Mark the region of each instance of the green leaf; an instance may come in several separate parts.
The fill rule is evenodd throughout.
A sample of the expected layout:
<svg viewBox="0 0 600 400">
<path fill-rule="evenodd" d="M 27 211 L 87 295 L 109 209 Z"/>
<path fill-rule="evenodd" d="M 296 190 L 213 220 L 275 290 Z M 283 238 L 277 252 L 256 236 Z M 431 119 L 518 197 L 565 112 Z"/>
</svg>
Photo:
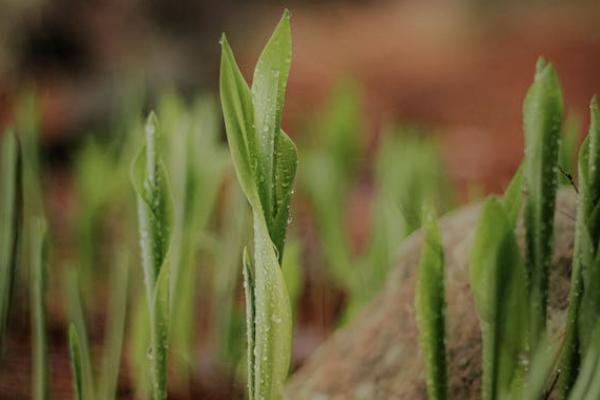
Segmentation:
<svg viewBox="0 0 600 400">
<path fill-rule="evenodd" d="M 590 344 L 594 330 L 600 316 L 600 252 L 598 252 L 592 262 L 581 264 L 588 268 L 587 275 L 583 281 L 583 293 L 577 316 L 579 339 L 580 353 L 585 354 Z"/>
<path fill-rule="evenodd" d="M 527 276 L 522 262 L 513 228 L 506 211 L 497 199 L 491 198 L 486 201 L 481 214 L 470 256 L 470 267 L 469 272 L 470 284 L 481 325 L 483 347 L 482 364 L 483 371 L 482 396 L 483 400 L 502 398 L 514 390 L 512 384 L 518 384 L 524 369 L 519 359 L 526 355 L 528 319 L 526 307 L 522 307 L 527 302 Z"/>
<path fill-rule="evenodd" d="M 76 400 L 82 400 L 85 398 L 84 394 L 83 385 L 83 381 L 82 364 L 80 346 L 79 338 L 77 330 L 73 324 L 71 324 L 69 330 L 69 347 L 71 368 L 73 376 L 73 380 L 75 396 Z"/>
<path fill-rule="evenodd" d="M 169 320 L 169 276 L 168 255 L 170 244 L 170 237 L 172 218 L 172 202 L 167 183 L 167 175 L 160 157 L 160 148 L 158 125 L 155 115 L 151 112 L 146 124 L 146 143 L 134 161 L 132 167 L 132 181 L 137 197 L 140 240 L 150 324 L 150 343 L 151 353 L 150 360 L 153 396 L 154 400 L 166 399 L 167 391 L 167 355 Z"/>
<path fill-rule="evenodd" d="M 577 380 L 569 397 L 570 400 L 592 400 L 600 398 L 600 324 L 597 324 L 595 328 L 589 350 L 586 354 L 581 367 Z"/>
<path fill-rule="evenodd" d="M 131 179 L 136 193 L 138 208 L 138 217 L 142 262 L 144 270 L 145 284 L 149 303 L 151 303 L 155 284 L 167 254 L 172 216 L 172 205 L 168 189 L 165 169 L 160 157 L 160 148 L 158 124 L 155 114 L 151 113 L 147 119 L 146 128 L 146 142 L 132 163 Z"/>
<path fill-rule="evenodd" d="M 572 172 L 577 169 L 577 157 L 580 133 L 581 131 L 581 120 L 578 115 L 570 114 L 565 119 L 564 126 L 561 135 L 561 141 L 559 151 L 559 167 L 561 168 L 560 179 L 559 181 L 561 185 L 571 185 L 572 183 L 568 176 L 576 175 Z"/>
<path fill-rule="evenodd" d="M 523 166 L 520 165 L 506 189 L 503 200 L 503 204 L 507 212 L 510 221 L 513 226 L 515 225 L 521 209 L 523 194 Z"/>
<path fill-rule="evenodd" d="M 271 37 L 262 52 L 257 62 L 253 77 L 252 86 L 253 101 L 256 108 L 256 119 L 257 133 L 268 132 L 274 136 L 279 130 L 291 60 L 291 32 L 289 11 L 285 10 Z M 269 154 L 265 154 L 266 157 L 272 157 L 273 150 L 271 146 Z M 269 93 L 274 82 L 275 89 L 274 93 Z M 256 140 L 263 142 L 262 137 Z"/>
<path fill-rule="evenodd" d="M 559 358 L 561 347 L 561 342 L 560 338 L 550 339 L 546 333 L 541 339 L 538 348 L 534 351 L 525 381 L 524 386 L 515 388 L 516 394 L 510 398 L 527 400 L 532 399 L 540 399 L 547 398 L 547 393 L 551 387 L 553 380 L 556 375 L 556 364 Z"/>
<path fill-rule="evenodd" d="M 32 322 L 32 398 L 35 400 L 44 400 L 48 399 L 48 363 L 47 340 L 46 294 L 47 288 L 46 278 L 47 274 L 46 269 L 47 226 L 45 220 L 37 218 L 32 221 L 31 234 L 31 257 L 32 263 L 30 288 L 31 292 Z"/>
<path fill-rule="evenodd" d="M 285 11 L 280 21 L 262 52 L 259 58 L 255 69 L 251 88 L 255 119 L 256 151 L 258 162 L 258 187 L 265 213 L 268 217 L 267 222 L 271 228 L 271 215 L 276 215 L 273 183 L 277 153 L 283 145 L 283 151 L 287 151 L 290 143 L 293 149 L 290 139 L 281 145 L 277 144 L 280 133 L 281 116 L 282 112 L 286 86 L 289 73 L 291 56 L 291 32 L 289 20 L 289 13 Z"/>
<path fill-rule="evenodd" d="M 540 59 L 536 67 L 535 77 L 525 99 L 523 109 L 523 125 L 525 137 L 524 179 L 527 196 L 525 211 L 526 243 L 526 263 L 530 287 L 530 345 L 535 347 L 541 333 L 545 328 L 549 270 L 553 248 L 553 227 L 557 180 L 558 153 L 563 110 L 563 103 L 560 84 L 553 66 Z"/>
<path fill-rule="evenodd" d="M 415 307 L 418 326 L 419 326 L 421 346 L 425 357 L 425 368 L 427 379 L 427 390 L 429 399 L 447 399 L 447 365 L 445 311 L 446 305 L 444 283 L 444 262 L 440 231 L 436 221 L 433 209 L 429 208 L 424 213 L 424 235 L 419 264 L 416 291 Z"/>
<path fill-rule="evenodd" d="M 12 296 L 17 266 L 17 255 L 22 228 L 23 199 L 22 184 L 22 166 L 20 145 L 18 139 L 12 130 L 7 130 L 2 141 L 1 176 L 0 181 L 2 185 L 0 204 L 0 351 L 3 350 L 12 300 Z"/>
<path fill-rule="evenodd" d="M 590 124 L 588 136 L 589 138 L 589 154 L 588 163 L 589 175 L 588 179 L 589 193 L 588 207 L 592 208 L 596 206 L 600 200 L 600 126 L 600 113 L 597 98 L 595 95 L 590 102 Z M 595 240 L 600 233 L 597 229 L 597 236 L 592 238 Z M 588 208 L 587 213 L 591 212 Z"/>
<path fill-rule="evenodd" d="M 587 167 L 585 172 L 584 183 L 586 189 L 582 195 L 587 219 L 586 223 L 593 243 L 596 247 L 600 239 L 600 112 L 598 109 L 598 101 L 595 95 L 590 104 L 590 129 L 588 134 Z"/>
<path fill-rule="evenodd" d="M 280 399 L 282 395 L 283 385 L 287 376 L 291 353 L 292 322 L 291 315 L 291 308 L 280 266 L 279 266 L 274 246 L 268 234 L 266 224 L 261 216 L 254 213 L 254 285 L 255 319 L 254 326 L 255 332 L 254 399 Z"/>
<path fill-rule="evenodd" d="M 220 96 L 228 143 L 238 180 L 246 196 L 253 207 L 260 207 L 260 201 L 256 184 L 256 170 L 258 162 L 255 141 L 254 108 L 250 91 L 240 71 L 225 35 L 221 39 L 222 53 L 220 71 Z"/>
<path fill-rule="evenodd" d="M 281 264 L 283 256 L 285 239 L 287 227 L 289 220 L 291 196 L 293 192 L 293 185 L 296 173 L 297 165 L 297 151 L 295 145 L 287 135 L 282 130 L 276 138 L 275 163 L 275 172 L 274 179 L 275 199 L 273 221 L 271 224 L 270 234 L 277 251 L 279 264 Z"/>
<path fill-rule="evenodd" d="M 150 349 L 151 368 L 153 380 L 153 400 L 162 400 L 167 398 L 167 365 L 168 343 L 169 315 L 169 269 L 166 265 L 162 267 L 154 289 L 153 302 L 150 318 L 151 338 L 150 336 L 151 351 Z"/>
<path fill-rule="evenodd" d="M 248 377 L 247 381 L 249 398 L 253 400 L 255 395 L 255 368 L 256 363 L 255 358 L 256 326 L 256 312 L 255 285 L 252 265 L 246 248 L 243 249 L 243 272 L 246 312 L 246 333 L 248 345 L 247 347 Z"/>
<path fill-rule="evenodd" d="M 281 264 L 283 276 L 289 296 L 291 306 L 293 313 L 296 309 L 296 306 L 300 297 L 303 286 L 302 266 L 300 260 L 300 243 L 296 240 L 287 243 L 286 251 Z"/>
</svg>

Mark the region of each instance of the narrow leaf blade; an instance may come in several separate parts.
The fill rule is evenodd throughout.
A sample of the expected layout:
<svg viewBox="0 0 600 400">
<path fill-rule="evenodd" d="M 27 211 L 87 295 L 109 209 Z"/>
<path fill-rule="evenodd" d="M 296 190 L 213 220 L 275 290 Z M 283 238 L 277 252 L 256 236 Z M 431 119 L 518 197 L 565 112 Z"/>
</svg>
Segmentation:
<svg viewBox="0 0 600 400">
<path fill-rule="evenodd" d="M 79 336 L 75 327 L 72 323 L 69 329 L 69 348 L 71 368 L 73 377 L 73 381 L 75 396 L 76 400 L 81 400 L 84 398 L 83 383 L 83 379 L 81 355 L 80 347 Z"/>
<path fill-rule="evenodd" d="M 433 210 L 429 209 L 424 214 L 424 235 L 419 265 L 416 291 L 415 308 L 420 334 L 421 345 L 425 358 L 428 399 L 447 399 L 447 367 L 445 313 L 444 265 L 443 252 L 440 233 Z"/>
</svg>

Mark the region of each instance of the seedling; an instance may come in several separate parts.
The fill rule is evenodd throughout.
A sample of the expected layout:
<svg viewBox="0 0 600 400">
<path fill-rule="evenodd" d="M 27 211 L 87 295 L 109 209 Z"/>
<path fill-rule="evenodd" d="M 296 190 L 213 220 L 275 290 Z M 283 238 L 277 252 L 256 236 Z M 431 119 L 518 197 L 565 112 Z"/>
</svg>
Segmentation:
<svg viewBox="0 0 600 400">
<path fill-rule="evenodd" d="M 170 194 L 168 190 L 166 173 L 160 157 L 160 147 L 158 125 L 155 115 L 151 113 L 146 123 L 146 142 L 132 164 L 132 181 L 137 197 L 139 230 L 142 260 L 150 326 L 150 345 L 148 357 L 151 365 L 152 391 L 154 400 L 161 400 L 167 397 L 167 358 L 169 315 L 169 268 L 166 262 L 169 248 L 172 214 Z"/>
<path fill-rule="evenodd" d="M 260 56 L 255 69 L 251 90 L 247 85 L 237 65 L 226 37 L 221 37 L 222 53 L 220 73 L 220 92 L 228 142 L 238 179 L 252 210 L 254 234 L 253 263 L 248 251 L 244 251 L 243 259 L 247 314 L 248 364 L 248 392 L 250 399 L 278 399 L 282 397 L 283 384 L 286 378 L 291 355 L 291 312 L 289 299 L 281 269 L 290 202 L 297 163 L 296 149 L 292 141 L 281 129 L 281 116 L 291 57 L 291 36 L 288 11 L 286 11 Z"/>
<path fill-rule="evenodd" d="M 525 370 L 519 360 L 526 355 L 528 324 L 527 308 L 522 306 L 527 303 L 526 272 L 519 251 L 513 225 L 505 208 L 496 198 L 490 198 L 486 202 L 481 213 L 470 257 L 470 284 L 481 325 L 483 347 L 482 362 L 483 373 L 482 386 L 482 398 L 485 400 L 506 398 L 514 389 L 514 385 L 519 385 Z"/>
<path fill-rule="evenodd" d="M 47 230 L 45 221 L 42 219 L 32 219 L 33 226 L 30 231 L 33 235 L 31 239 L 31 259 L 33 263 L 31 267 L 31 275 L 30 290 L 32 309 L 32 352 L 33 356 L 32 365 L 32 398 L 35 400 L 46 400 L 48 397 L 48 364 L 46 323 L 46 278 L 47 274 L 46 269 L 46 240 Z"/>
<path fill-rule="evenodd" d="M 75 396 L 76 400 L 81 400 L 85 398 L 84 392 L 82 359 L 79 336 L 77 330 L 73 324 L 71 324 L 69 330 L 69 349 L 71 364 L 71 368 L 73 376 L 73 381 Z"/>
<path fill-rule="evenodd" d="M 531 325 L 529 330 L 531 347 L 535 348 L 546 323 L 549 271 L 553 248 L 553 226 L 557 181 L 557 165 L 563 107 L 563 101 L 559 82 L 553 66 L 540 59 L 537 64 L 534 81 L 525 98 L 523 109 L 523 124 L 525 139 L 524 173 L 525 187 L 528 194 L 525 206 L 525 220 L 527 249 L 526 254 L 526 266 L 528 274 Z"/>
<path fill-rule="evenodd" d="M 9 130 L 4 135 L 2 146 L 2 164 L 0 168 L 2 188 L 0 203 L 0 310 L 0 351 L 4 351 L 4 344 L 10 310 L 17 265 L 17 255 L 22 227 L 22 210 L 23 206 L 22 179 L 21 152 L 18 140 L 13 131 Z"/>
<path fill-rule="evenodd" d="M 445 342 L 446 338 L 445 315 L 444 263 L 441 237 L 432 207 L 424 211 L 424 236 L 419 265 L 416 291 L 415 310 L 420 333 L 421 345 L 425 358 L 425 367 L 427 379 L 427 386 L 428 398 L 440 400 L 447 398 L 447 358 Z"/>
</svg>

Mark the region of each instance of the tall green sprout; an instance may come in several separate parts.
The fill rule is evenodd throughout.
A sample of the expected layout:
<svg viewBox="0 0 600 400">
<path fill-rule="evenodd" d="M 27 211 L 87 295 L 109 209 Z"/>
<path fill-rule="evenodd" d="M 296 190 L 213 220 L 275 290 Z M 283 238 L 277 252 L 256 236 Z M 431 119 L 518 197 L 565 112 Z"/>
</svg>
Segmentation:
<svg viewBox="0 0 600 400">
<path fill-rule="evenodd" d="M 71 369 L 73 377 L 74 396 L 76 400 L 81 400 L 89 398 L 84 393 L 84 388 L 87 386 L 84 384 L 83 359 L 81 352 L 81 347 L 79 335 L 74 324 L 72 323 L 69 328 L 69 352 L 71 365 Z"/>
<path fill-rule="evenodd" d="M 599 317 L 600 301 L 600 252 L 598 251 L 600 236 L 600 116 L 596 98 L 592 98 L 590 109 L 590 126 L 588 135 L 580 148 L 579 159 L 579 192 L 571 277 L 571 284 L 564 349 L 561 363 L 560 388 L 561 398 L 566 399 L 577 378 L 580 362 L 588 347 L 593 330 Z"/>
<path fill-rule="evenodd" d="M 518 386 L 522 385 L 522 379 L 524 375 L 524 366 L 519 361 L 526 356 L 527 346 L 528 319 L 527 312 L 527 296 L 526 273 L 519 250 L 513 224 L 505 207 L 496 199 L 491 197 L 484 205 L 476 231 L 471 253 L 469 275 L 471 288 L 480 320 L 483 350 L 482 359 L 483 376 L 482 383 L 482 399 L 489 400 L 506 398 Z"/>
<path fill-rule="evenodd" d="M 169 315 L 169 280 L 167 260 L 170 238 L 170 231 L 172 216 L 170 195 L 167 186 L 167 179 L 165 169 L 160 157 L 160 147 L 158 125 L 155 115 L 151 113 L 146 122 L 146 142 L 132 164 L 132 182 L 136 193 L 138 208 L 138 220 L 142 261 L 147 302 L 149 310 L 150 334 L 150 341 L 149 358 L 152 382 L 152 391 L 154 400 L 161 400 L 167 398 L 167 358 Z"/>
<path fill-rule="evenodd" d="M 557 166 L 563 107 L 563 101 L 559 81 L 553 66 L 541 59 L 537 62 L 535 77 L 525 99 L 523 109 L 523 123 L 525 140 L 524 176 L 527 195 L 525 214 L 526 240 L 526 264 L 529 281 L 530 313 L 531 322 L 530 331 L 530 347 L 535 348 L 546 324 L 549 271 L 553 249 L 553 226 L 557 181 Z"/>
<path fill-rule="evenodd" d="M 32 220 L 32 226 L 30 231 L 32 235 L 30 242 L 31 246 L 31 258 L 32 262 L 30 274 L 31 278 L 30 287 L 32 314 L 32 391 L 32 398 L 35 400 L 44 400 L 48 398 L 48 363 L 46 322 L 46 297 L 47 285 L 46 280 L 47 276 L 46 257 L 47 228 L 45 220 L 38 218 Z"/>
<path fill-rule="evenodd" d="M 447 398 L 447 368 L 446 337 L 444 271 L 444 260 L 441 236 L 433 208 L 428 208 L 424 213 L 424 235 L 419 265 L 416 290 L 415 309 L 420 332 L 421 344 L 425 358 L 425 364 L 428 398 L 432 400 L 442 400 Z"/>
<path fill-rule="evenodd" d="M 22 204 L 23 200 L 22 187 L 22 177 L 21 154 L 19 142 L 13 131 L 9 130 L 5 133 L 2 143 L 2 153 L 0 174 L 2 187 L 0 202 L 0 352 L 4 350 L 5 337 L 11 305 L 12 295 L 17 265 L 17 255 L 22 227 Z"/>
<path fill-rule="evenodd" d="M 291 308 L 280 265 L 282 260 L 290 203 L 297 163 L 297 155 L 295 145 L 281 129 L 281 116 L 291 57 L 291 35 L 288 11 L 286 11 L 260 56 L 255 70 L 251 89 L 246 83 L 237 65 L 225 36 L 221 39 L 222 51 L 220 74 L 220 93 L 228 141 L 238 180 L 252 209 L 254 238 L 253 263 L 250 259 L 248 252 L 244 252 L 244 276 L 247 312 L 248 366 L 248 389 L 250 399 L 281 399 L 283 385 L 287 375 L 291 352 Z"/>
</svg>

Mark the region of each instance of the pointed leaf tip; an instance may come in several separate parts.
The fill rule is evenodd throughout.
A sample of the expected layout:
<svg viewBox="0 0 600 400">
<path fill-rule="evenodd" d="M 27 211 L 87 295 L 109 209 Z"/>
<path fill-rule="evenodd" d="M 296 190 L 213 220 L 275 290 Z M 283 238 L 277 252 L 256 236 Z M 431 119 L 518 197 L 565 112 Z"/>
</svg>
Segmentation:
<svg viewBox="0 0 600 400">
<path fill-rule="evenodd" d="M 594 94 L 590 102 L 590 109 L 592 113 L 598 113 L 598 104 L 597 95 Z"/>
<path fill-rule="evenodd" d="M 228 42 L 227 37 L 225 33 L 226 32 L 223 32 L 220 37 L 219 40 L 219 44 L 220 44 L 222 48 L 228 46 Z"/>
<path fill-rule="evenodd" d="M 548 64 L 544 57 L 539 57 L 536 63 L 536 74 L 541 73 L 542 71 Z"/>
</svg>

